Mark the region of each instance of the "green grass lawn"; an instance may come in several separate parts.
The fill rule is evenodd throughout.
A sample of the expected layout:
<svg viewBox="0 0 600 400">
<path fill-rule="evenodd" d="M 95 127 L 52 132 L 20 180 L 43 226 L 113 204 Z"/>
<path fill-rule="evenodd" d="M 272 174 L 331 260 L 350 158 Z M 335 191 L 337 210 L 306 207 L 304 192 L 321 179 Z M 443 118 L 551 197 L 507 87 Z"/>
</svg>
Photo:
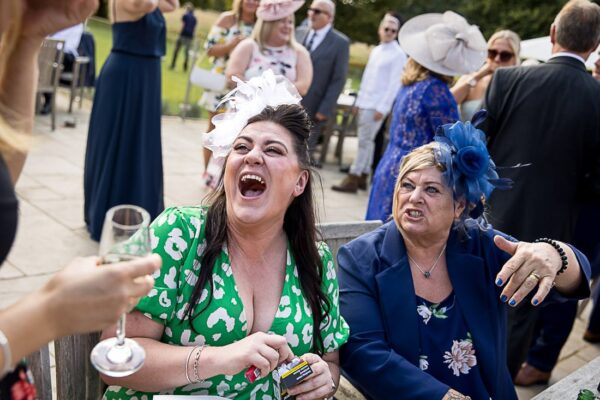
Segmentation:
<svg viewBox="0 0 600 400">
<path fill-rule="evenodd" d="M 175 115 L 179 114 L 179 105 L 183 102 L 189 73 L 183 72 L 183 54 L 181 50 L 180 52 L 175 70 L 169 68 L 171 61 L 177 34 L 169 31 L 167 39 L 167 53 L 162 62 L 162 90 L 163 114 L 170 115 Z M 96 72 L 99 73 L 101 68 L 109 53 L 112 45 L 112 35 L 110 26 L 106 21 L 95 19 L 88 21 L 88 29 L 94 36 L 96 44 Z M 199 109 L 197 102 L 202 93 L 202 89 L 194 86 L 192 86 L 190 93 L 190 102 L 193 106 L 192 115 L 199 117 Z M 202 62 L 207 67 L 210 65 L 207 59 Z"/>
<path fill-rule="evenodd" d="M 162 90 L 163 114 L 170 115 L 178 115 L 180 111 L 179 105 L 183 103 L 188 77 L 188 73 L 183 72 L 183 54 L 180 52 L 175 70 L 169 68 L 172 58 L 172 54 L 180 25 L 181 9 L 166 16 L 167 26 L 167 52 L 162 61 Z M 106 20 L 95 18 L 88 20 L 87 28 L 94 36 L 96 44 L 96 70 L 98 74 L 111 49 L 112 43 L 110 24 Z M 350 67 L 348 77 L 352 79 L 352 85 L 354 89 L 358 89 L 363 67 L 368 57 L 369 49 L 363 44 L 352 45 Z M 218 16 L 217 12 L 203 11 L 195 11 L 198 19 L 197 39 L 202 45 L 209 29 Z M 198 106 L 197 102 L 202 93 L 202 89 L 192 85 L 190 93 L 190 103 L 192 108 L 188 114 L 193 117 L 206 117 L 207 113 Z M 203 67 L 210 67 L 209 60 L 205 58 L 201 61 Z"/>
</svg>

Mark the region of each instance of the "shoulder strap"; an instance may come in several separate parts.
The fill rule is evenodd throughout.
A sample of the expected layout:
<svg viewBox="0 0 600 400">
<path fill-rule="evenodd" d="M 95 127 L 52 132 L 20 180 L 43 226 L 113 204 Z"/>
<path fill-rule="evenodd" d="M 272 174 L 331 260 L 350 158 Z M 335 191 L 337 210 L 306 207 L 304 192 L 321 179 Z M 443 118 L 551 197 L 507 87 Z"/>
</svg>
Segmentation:
<svg viewBox="0 0 600 400">
<path fill-rule="evenodd" d="M 112 0 L 112 7 L 113 19 L 113 23 L 115 23 L 117 22 L 116 13 L 116 4 L 117 0 Z"/>
</svg>

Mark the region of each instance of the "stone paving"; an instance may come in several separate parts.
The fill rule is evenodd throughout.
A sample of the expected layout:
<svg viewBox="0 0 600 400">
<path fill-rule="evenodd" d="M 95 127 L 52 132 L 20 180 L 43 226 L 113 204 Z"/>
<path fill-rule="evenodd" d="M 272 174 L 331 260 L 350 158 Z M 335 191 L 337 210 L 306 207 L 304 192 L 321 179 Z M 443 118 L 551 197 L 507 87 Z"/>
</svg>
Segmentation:
<svg viewBox="0 0 600 400">
<path fill-rule="evenodd" d="M 66 97 L 62 94 L 58 99 L 57 130 L 50 131 L 49 117 L 39 115 L 36 119 L 33 144 L 23 172 L 16 186 L 16 190 L 20 200 L 20 218 L 16 242 L 7 260 L 0 270 L 0 306 L 4 307 L 25 294 L 42 285 L 53 273 L 61 268 L 74 256 L 96 254 L 98 244 L 90 239 L 83 220 L 83 170 L 87 129 L 89 118 L 89 104 L 84 103 L 84 109 L 75 109 L 72 115 L 66 113 Z M 198 204 L 208 192 L 201 182 L 201 176 L 203 172 L 201 134 L 206 126 L 206 120 L 195 121 L 165 116 L 162 121 L 165 194 L 165 206 Z M 320 220 L 325 222 L 363 220 L 369 193 L 362 191 L 355 195 L 336 193 L 329 188 L 344 177 L 338 170 L 338 164 L 326 164 L 319 172 L 322 180 L 323 192 L 317 191 Z M 600 345 L 591 345 L 581 340 L 585 318 L 590 306 L 578 321 L 563 351 L 550 383 L 555 382 L 594 358 L 600 355 Z M 356 151 L 357 142 L 353 137 L 345 141 L 345 163 L 350 163 Z M 543 390 L 543 386 L 519 390 L 519 398 L 528 399 Z M 76 128 L 64 127 L 64 121 L 76 121 Z M 329 154 L 329 161 L 333 162 L 333 156 Z M 330 149 L 335 147 L 333 142 Z"/>
</svg>

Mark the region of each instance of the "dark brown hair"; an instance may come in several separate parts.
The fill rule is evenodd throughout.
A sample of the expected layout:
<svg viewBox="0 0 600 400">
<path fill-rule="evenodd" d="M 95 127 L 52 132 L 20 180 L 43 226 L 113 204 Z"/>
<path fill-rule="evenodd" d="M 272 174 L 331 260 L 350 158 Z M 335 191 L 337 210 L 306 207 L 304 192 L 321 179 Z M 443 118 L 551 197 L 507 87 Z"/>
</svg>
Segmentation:
<svg viewBox="0 0 600 400">
<path fill-rule="evenodd" d="M 324 347 L 320 332 L 320 326 L 328 315 L 331 306 L 322 289 L 322 281 L 323 265 L 317 247 L 316 213 L 313 204 L 312 175 L 307 141 L 310 133 L 311 122 L 303 107 L 295 104 L 287 104 L 274 107 L 267 107 L 259 114 L 249 119 L 248 125 L 256 122 L 269 121 L 280 125 L 289 131 L 293 139 L 293 150 L 297 157 L 300 168 L 309 171 L 311 175 L 302 194 L 294 199 L 285 213 L 283 227 L 291 247 L 297 265 L 302 291 L 310 306 L 313 318 L 313 342 L 312 351 L 318 354 L 324 354 Z M 185 312 L 186 316 L 192 319 L 206 309 L 210 303 L 210 296 L 205 308 L 194 312 L 194 307 L 198 302 L 203 289 L 208 285 L 209 296 L 213 290 L 211 278 L 215 262 L 228 238 L 226 205 L 227 200 L 224 188 L 222 174 L 217 188 L 210 198 L 211 204 L 208 210 L 206 224 L 206 247 L 201 264 L 199 278 L 194 288 L 188 307 Z"/>
</svg>

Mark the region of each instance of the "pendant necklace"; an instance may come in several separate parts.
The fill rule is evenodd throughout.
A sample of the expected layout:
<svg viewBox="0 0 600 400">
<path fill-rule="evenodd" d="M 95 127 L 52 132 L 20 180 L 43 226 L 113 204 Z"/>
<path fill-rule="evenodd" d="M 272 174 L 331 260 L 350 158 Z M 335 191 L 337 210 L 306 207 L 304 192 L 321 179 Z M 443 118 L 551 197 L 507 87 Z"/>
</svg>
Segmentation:
<svg viewBox="0 0 600 400">
<path fill-rule="evenodd" d="M 440 253 L 431 267 L 428 271 L 425 271 L 407 252 L 407 256 L 409 259 L 417 268 L 423 275 L 425 278 L 429 278 L 436 267 L 438 263 L 439 260 L 444 252 L 446 248 L 445 244 Z"/>
</svg>

